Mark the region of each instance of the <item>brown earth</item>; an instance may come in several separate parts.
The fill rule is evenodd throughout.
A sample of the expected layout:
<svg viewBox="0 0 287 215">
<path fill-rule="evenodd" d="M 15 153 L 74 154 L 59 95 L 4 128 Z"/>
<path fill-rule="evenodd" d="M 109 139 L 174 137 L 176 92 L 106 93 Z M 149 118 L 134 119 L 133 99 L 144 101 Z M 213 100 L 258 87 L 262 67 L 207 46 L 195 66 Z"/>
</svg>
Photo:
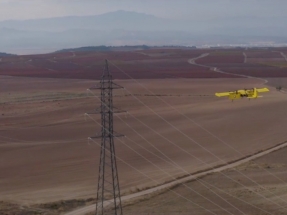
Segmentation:
<svg viewBox="0 0 287 215">
<path fill-rule="evenodd" d="M 115 116 L 115 130 L 127 136 L 116 140 L 116 145 L 120 182 L 123 194 L 129 193 L 169 181 L 187 174 L 228 162 L 273 146 L 287 140 L 285 129 L 287 122 L 285 115 L 287 104 L 287 98 L 285 92 L 274 90 L 279 85 L 285 87 L 287 82 L 284 78 L 268 79 L 271 92 L 264 94 L 262 98 L 249 101 L 244 99 L 232 102 L 224 98 L 220 99 L 213 96 L 216 92 L 263 86 L 263 80 L 248 78 L 193 79 L 179 78 L 175 79 L 159 79 L 115 80 L 127 90 L 116 90 L 114 100 L 116 106 L 129 112 Z M 36 78 L 0 76 L 0 187 L 0 200 L 14 208 L 35 205 L 64 200 L 94 198 L 96 193 L 99 156 L 99 146 L 94 142 L 88 141 L 87 137 L 96 135 L 100 130 L 100 117 L 95 115 L 85 116 L 84 113 L 91 112 L 100 104 L 97 96 L 85 89 L 94 85 L 98 81 L 73 79 Z M 164 61 L 151 61 L 156 68 L 160 66 Z M 220 178 L 214 183 L 223 186 L 225 181 Z M 152 63 L 146 59 L 138 63 L 142 65 Z M 120 63 L 119 67 L 124 69 L 129 63 Z M 166 161 L 167 157 L 177 164 L 175 166 Z M 70 56 L 62 54 L 61 58 L 65 59 Z M 182 58 L 171 62 L 182 62 Z M 151 55 L 158 55 L 161 53 L 147 53 Z M 58 76 L 60 71 L 54 71 Z M 199 197 L 196 201 L 201 201 Z"/>
<path fill-rule="evenodd" d="M 130 80 L 116 82 L 124 86 L 128 90 L 116 92 L 114 101 L 116 106 L 129 111 L 128 115 L 122 114 L 115 118 L 115 130 L 128 136 L 115 141 L 119 160 L 120 183 L 124 194 L 130 192 L 167 181 L 187 173 L 174 167 L 162 160 L 163 156 L 159 151 L 170 158 L 188 172 L 192 172 L 235 159 L 255 152 L 287 140 L 287 136 L 284 128 L 287 121 L 282 115 L 286 109 L 286 95 L 272 89 L 263 99 L 253 100 L 240 100 L 233 103 L 226 99 L 219 99 L 214 97 L 214 92 L 255 86 L 260 87 L 261 81 L 250 79 L 167 79 L 163 80 L 142 80 L 138 82 L 154 93 L 141 88 L 139 84 Z M 99 153 L 99 147 L 93 142 L 88 142 L 87 137 L 95 135 L 100 129 L 98 116 L 92 116 L 96 122 L 89 119 L 85 120 L 84 113 L 91 111 L 99 105 L 97 98 L 89 97 L 93 94 L 86 94 L 86 88 L 94 85 L 95 81 L 6 77 L 1 77 L 1 118 L 0 137 L 1 157 L 0 170 L 1 174 L 0 182 L 1 200 L 31 204 L 68 199 L 94 197 L 96 188 Z M 226 143 L 224 144 L 192 123 L 198 123 Z M 150 161 L 171 173 L 173 177 L 163 175 L 158 169 L 151 165 Z M 155 179 L 157 183 L 151 181 L 139 173 L 135 169 Z M 166 122 L 159 118 L 155 113 L 159 114 Z M 136 132 L 140 133 L 146 140 L 142 139 Z M 171 107 L 159 100 L 160 99 L 168 103 Z M 140 157 L 138 152 L 148 160 Z M 135 97 L 128 94 L 135 93 Z"/>
<path fill-rule="evenodd" d="M 144 215 L 162 214 L 177 215 L 200 214 L 198 215 L 211 214 L 249 214 L 256 215 L 263 214 L 282 215 L 287 213 L 286 204 L 287 200 L 286 193 L 287 188 L 286 159 L 286 155 L 287 149 L 285 148 L 240 166 L 233 170 L 223 171 L 225 172 L 210 175 L 192 182 L 181 185 L 171 190 L 151 198 L 147 198 L 142 202 L 133 204 L 124 208 L 124 214 L 129 215 L 137 214 Z"/>
</svg>

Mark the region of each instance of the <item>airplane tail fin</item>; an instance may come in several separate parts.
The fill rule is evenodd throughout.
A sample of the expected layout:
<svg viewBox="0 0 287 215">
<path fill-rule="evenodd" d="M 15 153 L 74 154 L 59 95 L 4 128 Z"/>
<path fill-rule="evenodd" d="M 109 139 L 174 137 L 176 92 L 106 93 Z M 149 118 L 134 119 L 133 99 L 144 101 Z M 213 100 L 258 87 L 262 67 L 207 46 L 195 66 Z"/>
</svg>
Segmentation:
<svg viewBox="0 0 287 215">
<path fill-rule="evenodd" d="M 253 97 L 257 98 L 258 96 L 258 92 L 256 88 L 254 88 L 254 92 Z"/>
</svg>

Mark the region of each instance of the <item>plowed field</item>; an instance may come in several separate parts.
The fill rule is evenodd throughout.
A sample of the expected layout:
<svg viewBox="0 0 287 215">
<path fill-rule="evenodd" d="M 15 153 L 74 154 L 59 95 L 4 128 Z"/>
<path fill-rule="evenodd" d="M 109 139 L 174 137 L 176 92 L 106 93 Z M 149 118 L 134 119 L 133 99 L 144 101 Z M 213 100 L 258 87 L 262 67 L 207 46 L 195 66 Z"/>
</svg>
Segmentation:
<svg viewBox="0 0 287 215">
<path fill-rule="evenodd" d="M 170 181 L 188 174 L 226 163 L 274 146 L 287 140 L 287 122 L 286 114 L 287 104 L 286 87 L 285 70 L 256 63 L 244 63 L 243 50 L 221 50 L 221 54 L 210 51 L 210 56 L 220 55 L 220 62 L 207 63 L 200 59 L 202 64 L 210 66 L 214 65 L 224 71 L 263 77 L 277 77 L 268 79 L 267 85 L 261 80 L 253 78 L 227 78 L 228 74 L 219 74 L 204 66 L 188 64 L 188 60 L 208 52 L 209 50 L 190 50 L 186 51 L 164 50 L 167 52 L 149 50 L 144 53 L 140 51 L 131 60 L 132 52 L 118 58 L 110 57 L 121 53 L 66 53 L 35 56 L 20 56 L 3 59 L 0 63 L 0 144 L 0 202 L 0 213 L 21 214 L 27 205 L 39 209 L 43 203 L 57 202 L 58 210 L 69 210 L 58 201 L 71 200 L 75 207 L 83 205 L 82 199 L 95 198 L 98 176 L 100 140 L 88 141 L 88 137 L 95 136 L 101 129 L 99 115 L 84 115 L 93 112 L 100 106 L 98 91 L 86 91 L 97 83 L 104 64 L 101 55 L 112 59 L 109 64 L 116 83 L 122 85 L 126 89 L 114 91 L 114 106 L 129 112 L 115 115 L 114 120 L 115 131 L 126 136 L 115 139 L 120 184 L 123 195 Z M 199 193 L 192 192 L 180 186 L 175 189 L 182 197 L 168 193 L 125 209 L 128 214 L 133 214 L 135 209 L 147 214 L 188 214 L 190 210 L 195 210 L 197 214 L 208 214 L 205 209 L 211 210 L 216 214 L 240 214 L 240 210 L 247 214 L 260 214 L 261 210 L 250 205 L 254 205 L 271 214 L 287 213 L 278 198 L 285 198 L 280 189 L 284 190 L 283 182 L 278 181 L 261 171 L 269 166 L 271 172 L 285 181 L 284 160 L 279 159 L 284 153 L 279 151 L 277 156 L 270 156 L 266 161 L 258 159 L 259 167 L 248 164 L 234 172 L 228 171 L 224 173 L 236 180 L 232 182 L 220 174 L 208 176 L 203 180 L 215 186 L 207 188 L 195 182 L 187 184 Z M 232 102 L 224 98 L 216 98 L 213 93 L 252 87 L 267 87 L 271 90 L 261 98 L 250 100 L 243 99 Z M 228 52 L 241 61 L 221 61 Z M 240 172 L 251 178 L 266 189 L 243 178 Z M 249 188 L 264 196 L 249 193 Z M 201 206 L 191 207 L 190 200 Z M 47 208 L 42 208 L 39 213 L 47 213 Z M 283 87 L 281 91 L 274 89 L 279 85 Z M 269 195 L 268 190 L 274 191 L 275 195 Z M 229 196 L 234 195 L 245 202 Z M 18 211 L 14 213 L 11 207 Z"/>
</svg>

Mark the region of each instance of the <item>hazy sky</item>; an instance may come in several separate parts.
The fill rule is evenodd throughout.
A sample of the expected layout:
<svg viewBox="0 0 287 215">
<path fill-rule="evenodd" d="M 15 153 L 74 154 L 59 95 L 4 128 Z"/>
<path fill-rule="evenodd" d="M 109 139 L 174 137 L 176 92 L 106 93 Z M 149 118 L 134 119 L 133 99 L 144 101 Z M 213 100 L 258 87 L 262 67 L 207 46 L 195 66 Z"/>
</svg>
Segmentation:
<svg viewBox="0 0 287 215">
<path fill-rule="evenodd" d="M 266 16 L 270 17 L 275 16 L 286 16 L 287 0 L 0 0 L 0 21 L 12 19 L 27 19 L 74 15 L 95 15 L 117 10 L 124 10 L 141 12 L 167 18 L 190 19 L 202 19 L 225 18 L 237 16 L 253 16 L 262 17 Z"/>
</svg>

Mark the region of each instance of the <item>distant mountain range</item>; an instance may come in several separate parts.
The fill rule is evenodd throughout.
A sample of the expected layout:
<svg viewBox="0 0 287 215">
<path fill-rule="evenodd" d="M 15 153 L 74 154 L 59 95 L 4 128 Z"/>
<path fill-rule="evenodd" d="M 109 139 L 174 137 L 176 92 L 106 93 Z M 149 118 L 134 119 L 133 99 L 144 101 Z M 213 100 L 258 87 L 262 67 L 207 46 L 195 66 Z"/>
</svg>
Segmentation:
<svg viewBox="0 0 287 215">
<path fill-rule="evenodd" d="M 287 17 L 260 18 L 252 17 L 238 17 L 226 20 L 218 19 L 198 22 L 183 20 L 171 20 L 159 18 L 154 16 L 140 13 L 124 11 L 113 12 L 94 16 L 76 16 L 29 20 L 20 21 L 14 20 L 4 21 L 0 22 L 0 51 L 4 52 L 19 53 L 38 53 L 49 52 L 61 49 L 86 46 L 96 46 L 105 45 L 109 46 L 138 45 L 179 45 L 190 46 L 195 45 L 199 46 L 207 44 L 213 45 L 220 44 L 253 44 L 257 42 L 269 44 L 278 43 L 287 43 L 287 30 L 285 21 Z"/>
</svg>

